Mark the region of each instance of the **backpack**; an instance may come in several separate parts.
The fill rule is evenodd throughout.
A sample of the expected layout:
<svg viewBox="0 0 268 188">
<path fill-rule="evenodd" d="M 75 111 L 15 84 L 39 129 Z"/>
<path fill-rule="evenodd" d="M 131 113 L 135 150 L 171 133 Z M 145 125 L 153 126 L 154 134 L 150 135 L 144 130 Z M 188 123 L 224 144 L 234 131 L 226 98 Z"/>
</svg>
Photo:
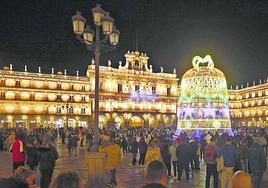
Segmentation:
<svg viewBox="0 0 268 188">
<path fill-rule="evenodd" d="M 205 149 L 204 156 L 205 161 L 214 161 L 216 157 L 216 155 L 215 146 L 210 144 L 208 144 Z"/>
</svg>

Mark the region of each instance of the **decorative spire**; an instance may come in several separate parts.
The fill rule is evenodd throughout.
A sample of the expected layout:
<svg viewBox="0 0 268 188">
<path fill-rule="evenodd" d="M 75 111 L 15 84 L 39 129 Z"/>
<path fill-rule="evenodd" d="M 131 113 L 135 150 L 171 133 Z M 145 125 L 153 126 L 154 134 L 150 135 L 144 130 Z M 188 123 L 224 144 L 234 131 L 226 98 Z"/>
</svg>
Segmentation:
<svg viewBox="0 0 268 188">
<path fill-rule="evenodd" d="M 79 71 L 77 69 L 76 74 L 77 78 L 79 75 Z"/>
<path fill-rule="evenodd" d="M 91 63 L 93 66 L 95 63 L 95 62 L 94 58 L 92 58 Z"/>
<path fill-rule="evenodd" d="M 111 60 L 108 60 L 108 67 L 111 67 Z"/>
<path fill-rule="evenodd" d="M 24 71 L 27 72 L 27 65 L 24 66 Z"/>
<path fill-rule="evenodd" d="M 259 84 L 262 84 L 262 81 L 260 77 Z"/>
<path fill-rule="evenodd" d="M 230 87 L 231 91 L 233 88 L 232 84 Z"/>
<path fill-rule="evenodd" d="M 163 73 L 163 67 L 160 67 L 160 72 Z"/>
<path fill-rule="evenodd" d="M 38 69 L 38 73 L 41 73 L 41 67 L 39 65 Z"/>
<path fill-rule="evenodd" d="M 253 81 L 253 86 L 255 86 L 255 81 Z"/>
<path fill-rule="evenodd" d="M 13 65 L 11 63 L 9 68 L 11 72 L 13 69 Z"/>
<path fill-rule="evenodd" d="M 52 68 L 51 72 L 52 70 L 52 74 L 54 74 L 54 68 Z"/>
<path fill-rule="evenodd" d="M 65 68 L 64 70 L 64 75 L 68 74 L 67 73 L 67 70 Z"/>
<path fill-rule="evenodd" d="M 249 82 L 247 82 L 247 87 L 249 87 Z"/>
<path fill-rule="evenodd" d="M 173 69 L 173 74 L 176 74 L 176 68 Z"/>
</svg>

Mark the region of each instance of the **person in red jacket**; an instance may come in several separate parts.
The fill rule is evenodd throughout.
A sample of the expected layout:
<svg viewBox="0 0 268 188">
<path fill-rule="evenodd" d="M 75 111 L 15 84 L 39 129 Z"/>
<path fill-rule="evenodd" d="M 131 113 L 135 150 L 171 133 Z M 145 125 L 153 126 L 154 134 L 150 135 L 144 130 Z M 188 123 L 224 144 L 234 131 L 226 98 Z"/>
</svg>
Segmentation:
<svg viewBox="0 0 268 188">
<path fill-rule="evenodd" d="M 25 162 L 25 158 L 23 144 L 19 137 L 17 136 L 16 136 L 14 141 L 12 143 L 10 148 L 10 152 L 12 152 L 13 168 L 13 174 L 15 170 L 20 166 L 24 166 Z"/>
</svg>

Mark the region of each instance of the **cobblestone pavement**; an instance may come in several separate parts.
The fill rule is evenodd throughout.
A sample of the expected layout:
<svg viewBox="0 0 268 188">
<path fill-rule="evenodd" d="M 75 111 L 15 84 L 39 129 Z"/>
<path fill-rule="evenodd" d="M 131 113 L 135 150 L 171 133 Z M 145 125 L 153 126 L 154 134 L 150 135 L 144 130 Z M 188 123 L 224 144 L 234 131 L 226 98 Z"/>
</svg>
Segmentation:
<svg viewBox="0 0 268 188">
<path fill-rule="evenodd" d="M 75 156 L 69 156 L 67 152 L 66 145 L 58 144 L 57 148 L 59 153 L 59 158 L 56 163 L 55 169 L 53 174 L 53 178 L 57 177 L 61 172 L 68 171 L 75 171 L 79 173 L 81 177 L 83 186 L 87 184 L 87 169 L 85 163 L 85 158 L 88 152 L 85 147 L 80 148 L 78 154 Z M 117 172 L 117 176 L 118 188 L 140 188 L 144 183 L 144 178 L 145 168 L 139 167 L 138 166 L 134 167 L 131 166 L 131 155 L 125 155 L 121 161 L 120 166 Z M 2 152 L 0 155 L 0 178 L 12 176 L 12 167 L 11 154 Z M 190 182 L 193 187 L 198 188 L 202 188 L 206 186 L 204 186 L 205 180 L 205 166 L 202 162 L 200 171 L 195 171 L 190 174 Z M 268 169 L 264 175 L 262 186 L 263 188 L 268 187 Z M 176 187 L 176 179 L 175 181 L 171 178 L 169 181 L 169 187 Z M 36 173 L 37 178 L 36 179 L 37 183 L 39 183 L 40 174 L 38 169 Z M 109 181 L 109 173 L 107 172 L 104 178 L 106 183 Z M 182 181 L 187 182 L 184 178 Z M 185 175 L 182 176 L 185 178 Z"/>
</svg>

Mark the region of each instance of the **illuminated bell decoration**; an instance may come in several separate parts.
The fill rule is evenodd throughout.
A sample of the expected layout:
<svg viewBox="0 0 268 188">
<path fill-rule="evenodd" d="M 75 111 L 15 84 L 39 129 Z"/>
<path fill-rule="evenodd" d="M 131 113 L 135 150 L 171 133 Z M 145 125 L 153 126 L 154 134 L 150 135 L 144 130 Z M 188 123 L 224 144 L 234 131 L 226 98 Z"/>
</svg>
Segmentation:
<svg viewBox="0 0 268 188">
<path fill-rule="evenodd" d="M 106 12 L 105 16 L 103 16 L 101 20 L 103 32 L 105 35 L 108 35 L 112 33 L 113 29 L 114 19 L 111 17 L 110 16 L 109 12 Z"/>
<path fill-rule="evenodd" d="M 98 3 L 96 7 L 92 9 L 93 18 L 95 25 L 96 25 L 100 26 L 101 24 L 101 20 L 105 13 L 106 12 L 102 9 L 100 3 L 99 5 Z"/>
<path fill-rule="evenodd" d="M 231 129 L 229 108 L 228 107 L 228 98 L 227 85 L 224 73 L 220 70 L 214 67 L 214 63 L 210 56 L 207 55 L 203 58 L 198 56 L 194 57 L 192 61 L 193 67 L 184 74 L 182 78 L 181 85 L 181 94 L 179 99 L 178 120 L 178 129 Z"/>
<path fill-rule="evenodd" d="M 94 31 L 92 29 L 91 30 L 89 26 L 86 26 L 86 27 L 83 33 L 83 37 L 86 44 L 92 44 L 93 42 L 94 35 Z"/>
<path fill-rule="evenodd" d="M 118 31 L 114 25 L 112 33 L 109 35 L 109 38 L 111 45 L 117 45 L 119 41 L 119 37 L 120 33 L 119 30 Z"/>
<path fill-rule="evenodd" d="M 73 28 L 74 33 L 78 35 L 84 34 L 83 33 L 84 29 L 86 21 L 86 20 L 82 15 L 81 17 L 81 12 L 78 11 L 76 15 L 72 16 Z"/>
</svg>

